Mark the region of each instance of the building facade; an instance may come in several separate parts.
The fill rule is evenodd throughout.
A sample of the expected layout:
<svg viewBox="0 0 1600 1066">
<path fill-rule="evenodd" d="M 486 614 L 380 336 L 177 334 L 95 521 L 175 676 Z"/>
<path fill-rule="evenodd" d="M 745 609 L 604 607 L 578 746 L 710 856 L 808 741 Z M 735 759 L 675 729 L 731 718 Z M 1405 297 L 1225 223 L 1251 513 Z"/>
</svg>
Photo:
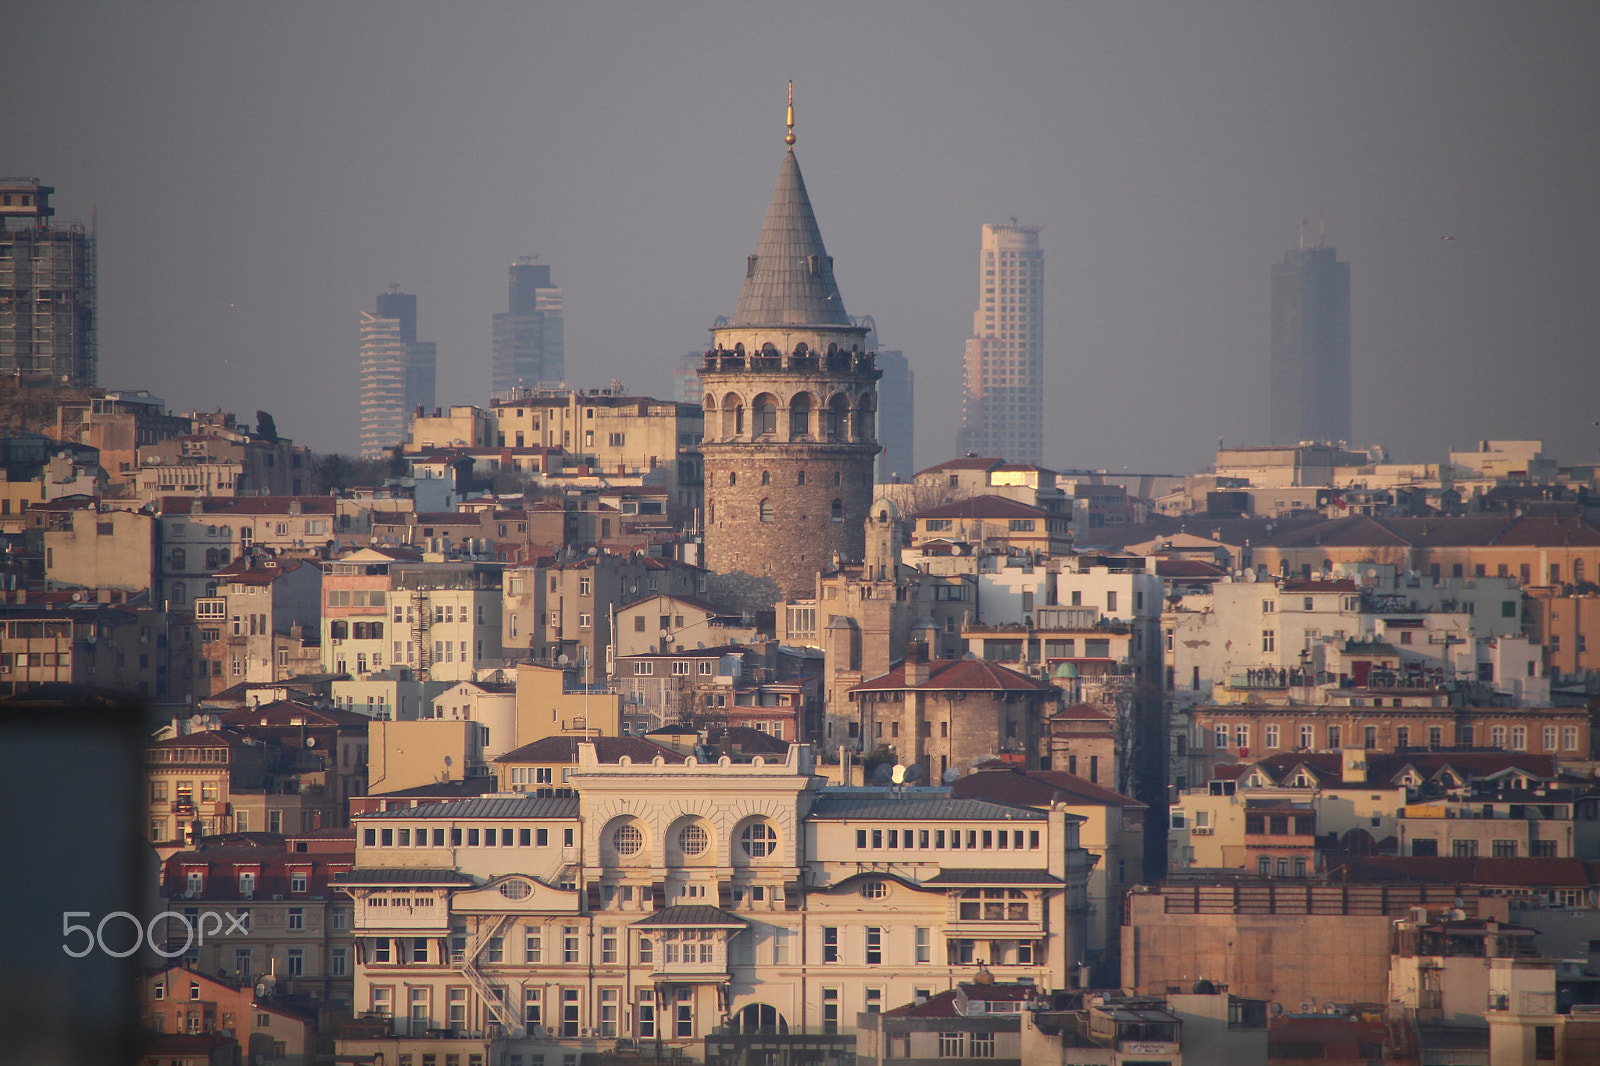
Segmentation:
<svg viewBox="0 0 1600 1066">
<path fill-rule="evenodd" d="M 814 591 L 816 574 L 837 556 L 859 560 L 863 551 L 863 528 L 872 498 L 873 466 L 879 450 L 876 428 L 878 366 L 866 345 L 868 329 L 854 324 L 845 311 L 793 149 L 784 156 L 776 188 L 730 324 L 713 329 L 714 348 L 706 353 L 700 372 L 705 416 L 705 564 L 715 571 L 771 579 L 781 595 L 806 596 Z"/>
<path fill-rule="evenodd" d="M 1078 844 L 1079 819 L 1063 811 L 951 798 L 945 790 L 821 789 L 806 746 L 747 762 L 598 761 L 594 746 L 583 744 L 570 783 L 577 795 L 466 800 L 358 816 L 357 867 L 341 881 L 354 900 L 359 955 L 354 1008 L 386 1017 L 389 1039 L 448 1029 L 459 1048 L 437 1033 L 421 1051 L 494 1050 L 497 1062 L 558 1061 L 630 1039 L 665 1053 L 695 1052 L 712 1032 L 850 1034 L 858 1016 L 953 988 L 986 965 L 1000 979 L 1066 988 L 1084 950 L 1088 857 Z"/>
<path fill-rule="evenodd" d="M 1271 378 L 1270 433 L 1273 445 L 1295 445 L 1304 441 L 1337 443 L 1351 438 L 1350 264 L 1337 261 L 1336 249 L 1320 246 L 1286 251 L 1283 262 L 1272 267 Z"/>
<path fill-rule="evenodd" d="M 362 458 L 381 458 L 387 449 L 395 448 L 405 441 L 410 420 L 417 408 L 431 409 L 434 405 L 437 355 L 436 344 L 416 340 L 417 303 L 415 295 L 392 291 L 378 295 L 376 312 L 361 312 L 360 413 Z"/>
<path fill-rule="evenodd" d="M 974 313 L 972 336 L 966 342 L 962 423 L 957 440 L 957 453 L 1002 456 L 1018 462 L 1041 464 L 1043 460 L 1043 256 L 1038 242 L 1039 226 L 1017 225 L 1014 219 L 1010 224 L 984 224 L 980 260 L 980 305 Z"/>
<path fill-rule="evenodd" d="M 880 406 L 878 436 L 883 446 L 875 468 L 876 481 L 881 484 L 896 481 L 912 482 L 917 470 L 915 463 L 915 376 L 904 353 L 898 350 L 886 350 L 880 347 L 874 320 L 871 315 L 860 318 L 859 323 L 868 327 L 867 349 L 876 353 L 878 365 L 882 373 L 878 388 Z"/>
<path fill-rule="evenodd" d="M 0 178 L 0 374 L 23 377 L 36 376 L 74 387 L 93 387 L 97 377 L 96 316 L 96 238 L 80 224 L 50 222 L 55 212 L 48 201 L 55 188 L 41 185 L 37 179 Z"/>
<path fill-rule="evenodd" d="M 509 269 L 509 311 L 493 315 L 492 391 L 497 396 L 518 388 L 535 388 L 542 384 L 561 382 L 564 378 L 564 357 L 563 292 L 551 282 L 550 265 L 532 262 L 533 257 L 520 257 Z"/>
</svg>

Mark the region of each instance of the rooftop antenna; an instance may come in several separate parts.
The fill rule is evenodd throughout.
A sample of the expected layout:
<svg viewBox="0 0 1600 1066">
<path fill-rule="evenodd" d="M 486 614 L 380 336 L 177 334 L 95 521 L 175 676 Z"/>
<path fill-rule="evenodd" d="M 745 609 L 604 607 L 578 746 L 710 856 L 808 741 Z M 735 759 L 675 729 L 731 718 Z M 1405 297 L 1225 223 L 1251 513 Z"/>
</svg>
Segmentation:
<svg viewBox="0 0 1600 1066">
<path fill-rule="evenodd" d="M 786 117 L 787 131 L 784 143 L 792 148 L 796 141 L 794 130 L 795 121 L 793 99 L 793 83 L 791 78 L 788 83 L 788 103 Z"/>
<path fill-rule="evenodd" d="M 1323 208 L 1319 206 L 1319 218 L 1318 241 L 1317 247 L 1320 251 L 1324 246 L 1325 232 L 1325 212 Z"/>
</svg>

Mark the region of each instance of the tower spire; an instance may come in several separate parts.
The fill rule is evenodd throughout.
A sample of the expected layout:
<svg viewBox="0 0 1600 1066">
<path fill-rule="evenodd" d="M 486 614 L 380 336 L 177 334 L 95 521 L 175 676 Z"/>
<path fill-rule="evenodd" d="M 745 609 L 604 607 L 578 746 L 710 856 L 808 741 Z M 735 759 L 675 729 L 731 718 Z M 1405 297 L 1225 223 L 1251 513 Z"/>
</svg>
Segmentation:
<svg viewBox="0 0 1600 1066">
<path fill-rule="evenodd" d="M 785 139 L 785 143 L 792 148 L 796 141 L 794 130 L 795 122 L 793 100 L 793 83 L 791 78 L 788 83 L 788 102 L 786 118 L 787 132 Z"/>
</svg>

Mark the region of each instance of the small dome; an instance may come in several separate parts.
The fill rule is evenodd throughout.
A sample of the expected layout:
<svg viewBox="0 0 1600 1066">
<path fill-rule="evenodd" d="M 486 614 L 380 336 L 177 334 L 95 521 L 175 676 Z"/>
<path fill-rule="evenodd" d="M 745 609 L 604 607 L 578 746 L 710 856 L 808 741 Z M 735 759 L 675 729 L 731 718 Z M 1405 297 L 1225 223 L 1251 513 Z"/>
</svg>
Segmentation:
<svg viewBox="0 0 1600 1066">
<path fill-rule="evenodd" d="M 1054 679 L 1078 679 L 1080 674 L 1075 664 L 1068 662 L 1064 662 L 1057 666 L 1052 675 Z"/>
</svg>

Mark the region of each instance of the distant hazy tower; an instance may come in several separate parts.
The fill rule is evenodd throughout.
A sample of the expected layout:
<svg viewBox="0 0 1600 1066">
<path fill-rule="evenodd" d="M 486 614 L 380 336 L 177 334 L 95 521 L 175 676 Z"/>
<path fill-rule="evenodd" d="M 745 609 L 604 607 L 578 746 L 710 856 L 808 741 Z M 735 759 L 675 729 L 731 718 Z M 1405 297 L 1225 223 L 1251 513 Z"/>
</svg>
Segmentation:
<svg viewBox="0 0 1600 1066">
<path fill-rule="evenodd" d="M 532 257 L 520 257 L 510 268 L 508 311 L 493 316 L 493 351 L 492 390 L 495 395 L 505 394 L 518 387 L 534 388 L 543 383 L 555 383 L 564 380 L 563 292 L 552 284 L 549 265 L 534 263 Z"/>
<path fill-rule="evenodd" d="M 859 561 L 864 549 L 864 524 L 872 499 L 873 464 L 879 450 L 875 425 L 879 371 L 865 344 L 867 329 L 852 323 L 845 310 L 793 149 L 793 112 L 791 104 L 786 153 L 733 316 L 726 325 L 713 328 L 714 348 L 706 353 L 699 375 L 704 391 L 705 433 L 702 445 L 706 503 L 705 564 L 719 573 L 742 572 L 775 580 L 787 597 L 814 596 L 816 575 L 836 556 Z"/>
<path fill-rule="evenodd" d="M 361 381 L 360 408 L 361 454 L 363 458 L 382 458 L 386 450 L 404 441 L 415 409 L 435 406 L 437 350 L 435 343 L 416 341 L 417 298 L 392 287 L 390 292 L 377 296 L 376 312 L 361 312 Z"/>
<path fill-rule="evenodd" d="M 1270 434 L 1273 445 L 1294 445 L 1304 441 L 1334 442 L 1351 440 L 1350 264 L 1337 261 L 1335 248 L 1320 246 L 1290 250 L 1272 270 L 1271 387 Z"/>
<path fill-rule="evenodd" d="M 76 223 L 54 223 L 49 198 L 55 188 L 41 185 L 37 179 L 0 178 L 0 375 L 44 378 L 60 384 L 89 388 L 97 383 L 96 310 L 96 244 L 94 235 Z"/>
<path fill-rule="evenodd" d="M 867 327 L 866 349 L 875 353 L 877 362 L 882 374 L 878 386 L 879 403 L 878 434 L 882 449 L 875 465 L 875 481 L 888 484 L 896 475 L 908 482 L 916 471 L 914 455 L 915 377 L 903 352 L 898 350 L 887 350 L 881 347 L 873 317 L 869 315 L 857 319 L 857 324 Z"/>
<path fill-rule="evenodd" d="M 965 352 L 963 417 L 957 444 L 958 453 L 1003 457 L 1015 462 L 1043 464 L 1043 259 L 1038 240 L 1039 226 L 1018 225 L 1014 219 L 1010 224 L 984 224 L 980 260 L 980 302 Z"/>
</svg>

